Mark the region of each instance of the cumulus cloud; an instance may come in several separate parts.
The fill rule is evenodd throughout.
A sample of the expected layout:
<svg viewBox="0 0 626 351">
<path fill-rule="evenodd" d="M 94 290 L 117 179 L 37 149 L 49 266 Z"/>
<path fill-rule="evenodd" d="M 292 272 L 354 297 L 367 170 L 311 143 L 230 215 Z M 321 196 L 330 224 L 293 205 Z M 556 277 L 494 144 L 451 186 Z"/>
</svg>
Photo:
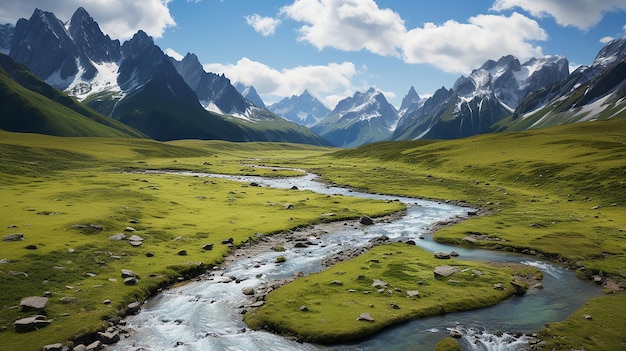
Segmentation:
<svg viewBox="0 0 626 351">
<path fill-rule="evenodd" d="M 174 27 L 176 23 L 169 12 L 168 5 L 172 0 L 144 0 L 140 1 L 130 0 L 59 0 L 42 2 L 41 0 L 3 0 L 0 15 L 0 23 L 16 23 L 19 18 L 30 18 L 35 8 L 55 13 L 56 17 L 63 21 L 68 21 L 78 7 L 83 7 L 98 23 L 102 31 L 115 39 L 125 40 L 130 38 L 140 29 L 144 31 L 149 35 L 156 38 L 160 38 L 168 27 Z"/>
<path fill-rule="evenodd" d="M 452 73 L 466 73 L 481 65 L 488 59 L 496 59 L 504 55 L 513 54 L 521 60 L 543 55 L 541 47 L 533 45 L 531 41 L 545 41 L 548 37 L 546 33 L 537 22 L 518 13 L 514 13 L 510 16 L 492 15 L 480 15 L 469 18 L 468 23 L 460 23 L 452 19 L 440 25 L 427 23 L 421 28 L 416 28 L 409 31 L 403 48 L 405 62 L 411 63 L 425 63 L 430 64 L 444 71 Z"/>
<path fill-rule="evenodd" d="M 304 23 L 298 30 L 299 35 L 298 39 L 310 43 L 320 50 L 329 47 L 347 51 L 354 51 L 367 50 L 373 53 L 386 56 L 399 56 L 398 48 L 406 31 L 404 22 L 398 14 L 389 9 L 382 9 L 372 0 L 296 0 L 293 4 L 282 7 L 280 13 L 290 19 Z"/>
<path fill-rule="evenodd" d="M 351 89 L 351 79 L 357 72 L 354 64 L 350 62 L 336 63 L 331 63 L 327 65 L 318 65 L 300 66 L 279 70 L 275 69 L 260 62 L 244 57 L 234 64 L 228 64 L 212 63 L 203 65 L 205 71 L 219 74 L 223 73 L 234 82 L 239 82 L 245 85 L 253 85 L 259 94 L 266 96 L 282 97 L 289 96 L 308 89 L 314 93 L 325 96 L 339 90 Z"/>
<path fill-rule="evenodd" d="M 298 30 L 299 40 L 307 42 L 321 50 L 330 47 L 346 51 L 366 50 L 377 55 L 401 57 L 407 63 L 418 63 L 430 64 L 447 72 L 458 73 L 467 73 L 489 59 L 496 59 L 504 55 L 512 54 L 521 59 L 542 55 L 542 48 L 534 42 L 547 40 L 547 34 L 536 21 L 516 12 L 509 16 L 499 15 L 479 15 L 469 18 L 467 23 L 450 20 L 441 24 L 428 23 L 408 31 L 401 16 L 391 10 L 379 8 L 373 0 L 295 0 L 292 4 L 281 8 L 280 13 L 292 20 L 304 23 Z"/>
<path fill-rule="evenodd" d="M 253 27 L 255 31 L 259 33 L 264 36 L 274 35 L 276 27 L 282 22 L 280 20 L 275 18 L 269 17 L 264 17 L 259 15 L 255 13 L 255 14 L 249 16 L 245 16 L 247 24 Z"/>
<path fill-rule="evenodd" d="M 496 0 L 491 9 L 499 11 L 512 9 L 518 7 L 527 11 L 532 15 L 536 17 L 552 16 L 559 25 L 566 26 L 573 26 L 582 29 L 587 29 L 598 23 L 606 12 L 626 10 L 626 3 L 622 0 L 544 0 L 540 1 L 532 0 Z"/>
</svg>

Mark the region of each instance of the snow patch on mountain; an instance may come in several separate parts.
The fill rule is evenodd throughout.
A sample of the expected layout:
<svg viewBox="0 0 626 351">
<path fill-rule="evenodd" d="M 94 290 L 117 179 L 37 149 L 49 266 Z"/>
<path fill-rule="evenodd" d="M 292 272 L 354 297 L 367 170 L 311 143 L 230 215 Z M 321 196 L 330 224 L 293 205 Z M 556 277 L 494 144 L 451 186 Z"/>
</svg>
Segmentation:
<svg viewBox="0 0 626 351">
<path fill-rule="evenodd" d="M 80 101 L 81 101 L 91 95 L 106 92 L 112 92 L 117 98 L 122 98 L 125 94 L 122 90 L 117 81 L 119 66 L 118 62 L 105 62 L 99 63 L 91 62 L 97 68 L 97 73 L 93 79 L 87 80 L 82 78 L 82 73 L 84 69 L 79 64 L 79 71 L 68 84 L 67 93 L 75 97 Z M 129 85 L 130 91 L 135 90 L 138 86 Z"/>
</svg>

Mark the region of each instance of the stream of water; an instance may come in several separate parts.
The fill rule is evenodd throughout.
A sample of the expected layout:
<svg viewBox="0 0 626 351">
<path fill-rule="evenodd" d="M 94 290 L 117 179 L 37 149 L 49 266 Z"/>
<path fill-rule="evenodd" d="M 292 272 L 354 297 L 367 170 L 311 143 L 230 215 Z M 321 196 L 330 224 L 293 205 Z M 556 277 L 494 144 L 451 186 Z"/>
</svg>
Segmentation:
<svg viewBox="0 0 626 351">
<path fill-rule="evenodd" d="M 315 238 L 318 245 L 305 248 L 285 247 L 286 262 L 279 264 L 274 263 L 277 253 L 270 251 L 236 259 L 222 271 L 211 272 L 210 278 L 167 290 L 146 303 L 139 314 L 127 318 L 128 327 L 133 330 L 132 336 L 108 348 L 114 350 L 166 350 L 170 349 L 202 351 L 215 350 L 365 350 L 431 350 L 452 328 L 462 332 L 461 346 L 465 350 L 520 350 L 527 346 L 527 338 L 518 334 L 537 332 L 545 323 L 562 320 L 590 298 L 601 294 L 596 286 L 577 279 L 572 272 L 529 256 L 521 256 L 500 252 L 447 246 L 434 242 L 428 232 L 433 223 L 457 217 L 465 217 L 470 209 L 447 204 L 408 198 L 361 193 L 347 189 L 328 186 L 315 180 L 316 175 L 278 179 L 254 177 L 240 177 L 188 172 L 175 172 L 180 175 L 227 178 L 245 182 L 255 182 L 263 187 L 289 188 L 296 186 L 301 190 L 309 190 L 321 193 L 404 201 L 407 206 L 407 215 L 387 223 L 378 223 L 372 226 L 334 226 L 332 231 Z M 264 283 L 293 276 L 297 272 L 309 273 L 323 270 L 322 259 L 343 250 L 367 245 L 368 241 L 385 234 L 393 241 L 414 240 L 418 246 L 430 251 L 457 251 L 464 260 L 519 262 L 537 267 L 544 272 L 544 289 L 532 289 L 524 296 L 511 298 L 492 307 L 420 319 L 391 328 L 366 340 L 344 345 L 324 346 L 299 343 L 267 332 L 249 330 L 243 322 L 240 307 L 248 301 L 241 289 L 248 287 L 256 288 Z M 236 277 L 237 281 L 225 282 L 224 277 Z"/>
</svg>

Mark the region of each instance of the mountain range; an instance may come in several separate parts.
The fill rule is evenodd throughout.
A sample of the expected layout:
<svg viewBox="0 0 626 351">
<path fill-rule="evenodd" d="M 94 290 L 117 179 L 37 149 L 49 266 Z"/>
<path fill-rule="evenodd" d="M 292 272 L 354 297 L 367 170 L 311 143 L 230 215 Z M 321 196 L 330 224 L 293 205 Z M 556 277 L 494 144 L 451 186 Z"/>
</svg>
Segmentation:
<svg viewBox="0 0 626 351">
<path fill-rule="evenodd" d="M 144 31 L 139 31 L 129 40 L 122 44 L 102 33 L 98 25 L 83 8 L 79 8 L 67 23 L 63 23 L 51 13 L 36 9 L 30 19 L 20 19 L 15 26 L 8 52 L 12 59 L 23 64 L 39 78 L 54 87 L 65 92 L 101 113 L 136 129 L 157 140 L 187 139 L 220 139 L 232 141 L 275 141 L 327 145 L 328 143 L 305 127 L 287 121 L 266 110 L 252 113 L 253 105 L 239 94 L 226 78 L 204 72 L 194 61 L 195 55 L 188 55 L 186 62 L 172 62 Z"/>
<path fill-rule="evenodd" d="M 49 126 L 63 119 L 49 117 L 71 105 L 74 124 L 84 121 L 92 127 L 86 129 L 75 127 L 72 135 L 88 135 L 95 122 L 114 129 L 113 134 L 167 140 L 192 138 L 237 141 L 276 141 L 352 147 L 383 140 L 438 139 L 460 138 L 483 133 L 522 130 L 566 123 L 622 117 L 626 114 L 626 38 L 613 40 L 599 51 L 592 65 L 580 67 L 570 74 L 567 58 L 560 56 L 544 56 L 521 63 L 515 56 L 504 56 L 497 60 L 489 60 L 466 76 L 459 77 L 450 89 L 443 87 L 427 98 L 420 97 L 412 86 L 397 109 L 389 103 L 382 92 L 373 88 L 342 100 L 331 110 L 307 90 L 267 106 L 252 86 L 234 85 L 226 76 L 205 71 L 195 54 L 189 53 L 180 60 L 167 56 L 145 32 L 139 31 L 129 40 L 123 43 L 104 34 L 84 8 L 78 8 L 67 24 L 60 21 L 54 14 L 37 9 L 29 19 L 21 19 L 14 25 L 0 25 L 0 53 L 9 54 L 1 59 L 2 96 L 6 101 L 24 95 L 11 113 L 25 113 L 36 120 L 48 120 L 48 128 L 29 126 L 28 119 L 16 124 L 6 107 L 0 122 L 1 129 L 62 134 L 67 128 Z M 51 99 L 52 110 L 37 101 Z M 108 135 L 111 131 L 98 130 L 99 135 Z M 63 100 L 62 108 L 56 105 Z"/>
</svg>

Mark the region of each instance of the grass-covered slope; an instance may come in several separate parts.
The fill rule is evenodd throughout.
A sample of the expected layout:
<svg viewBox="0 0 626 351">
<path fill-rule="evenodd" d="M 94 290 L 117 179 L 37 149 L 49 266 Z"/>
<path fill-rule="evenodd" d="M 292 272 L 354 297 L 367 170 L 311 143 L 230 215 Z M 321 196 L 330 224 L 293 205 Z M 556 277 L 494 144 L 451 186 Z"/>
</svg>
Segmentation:
<svg viewBox="0 0 626 351">
<path fill-rule="evenodd" d="M 175 281 L 180 276 L 189 278 L 221 262 L 229 248 L 220 241 L 232 237 L 236 246 L 259 233 L 267 234 L 320 222 L 324 213 L 335 212 L 340 219 L 357 218 L 362 215 L 376 216 L 403 209 L 401 204 L 316 194 L 306 191 L 259 188 L 228 180 L 169 175 L 123 173 L 128 169 L 182 169 L 239 174 L 293 175 L 295 171 L 275 171 L 247 165 L 259 157 L 290 158 L 325 153 L 328 149 L 292 144 L 231 144 L 219 141 L 184 141 L 164 143 L 143 139 L 81 138 L 63 138 L 32 134 L 0 132 L 0 238 L 13 234 L 24 234 L 24 241 L 0 241 L 0 318 L 0 350 L 41 350 L 42 345 L 71 340 L 105 327 L 105 318 L 124 312 L 128 303 L 144 299 L 159 287 Z M 13 326 L 15 320 L 31 314 L 15 308 L 25 296 L 42 296 L 46 290 L 52 293 L 44 311 L 53 322 L 50 326 L 25 334 L 15 332 Z M 133 227 L 136 235 L 145 239 L 141 247 L 131 247 L 127 241 L 110 241 L 109 236 L 124 232 L 127 227 Z M 125 286 L 120 273 L 122 269 L 134 270 L 141 278 L 137 286 Z M 202 250 L 203 244 L 214 243 L 213 250 Z M 178 255 L 184 249 L 188 255 Z M 291 209 L 284 209 L 287 202 Z"/>
<path fill-rule="evenodd" d="M 0 129 L 9 131 L 37 133 L 61 136 L 93 136 L 116 137 L 147 137 L 134 129 L 100 114 L 43 82 L 30 73 L 25 67 L 12 61 L 8 56 L 0 54 Z"/>
<path fill-rule="evenodd" d="M 451 141 L 421 141 L 378 143 L 351 150 L 342 150 L 319 157 L 299 161 L 299 166 L 314 169 L 330 182 L 357 187 L 368 191 L 464 202 L 490 210 L 490 215 L 473 218 L 438 231 L 434 240 L 461 245 L 475 246 L 531 254 L 560 262 L 576 270 L 579 277 L 589 280 L 593 274 L 604 275 L 607 293 L 626 285 L 626 136 L 626 120 L 614 120 L 582 123 L 516 133 L 498 133 Z M 617 290 L 617 295 L 599 299 L 585 310 L 594 317 L 594 322 L 582 318 L 580 312 L 572 316 L 567 327 L 551 327 L 545 335 L 546 349 L 568 350 L 572 349 L 609 350 L 624 348 L 624 340 L 615 340 L 615 330 L 626 330 L 626 324 L 611 317 L 626 314 L 626 294 Z M 587 334 L 573 338 L 577 328 Z"/>
</svg>

